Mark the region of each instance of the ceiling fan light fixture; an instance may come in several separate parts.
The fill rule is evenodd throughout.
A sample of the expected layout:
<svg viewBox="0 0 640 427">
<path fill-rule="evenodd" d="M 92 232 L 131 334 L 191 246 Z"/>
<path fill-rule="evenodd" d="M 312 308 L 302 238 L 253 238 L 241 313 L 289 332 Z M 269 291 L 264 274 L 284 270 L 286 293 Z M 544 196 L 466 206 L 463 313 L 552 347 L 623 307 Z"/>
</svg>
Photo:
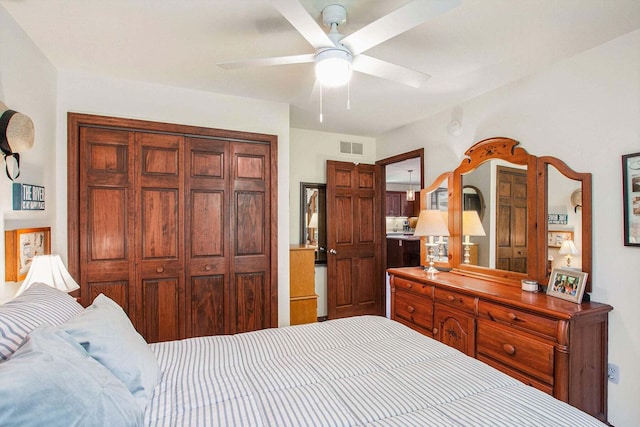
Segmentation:
<svg viewBox="0 0 640 427">
<path fill-rule="evenodd" d="M 352 57 L 351 53 L 345 50 L 337 48 L 331 48 L 322 50 L 316 54 L 315 61 L 315 71 L 317 80 L 325 87 L 337 87 L 345 85 L 349 82 L 352 72 Z"/>
</svg>

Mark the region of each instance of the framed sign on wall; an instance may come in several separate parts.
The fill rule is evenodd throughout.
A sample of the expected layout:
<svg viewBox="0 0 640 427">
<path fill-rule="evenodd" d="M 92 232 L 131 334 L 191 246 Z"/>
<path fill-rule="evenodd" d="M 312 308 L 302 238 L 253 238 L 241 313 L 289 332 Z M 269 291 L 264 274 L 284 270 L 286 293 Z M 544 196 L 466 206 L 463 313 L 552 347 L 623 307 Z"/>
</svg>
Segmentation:
<svg viewBox="0 0 640 427">
<path fill-rule="evenodd" d="M 623 170 L 624 222 L 624 244 L 627 246 L 640 246 L 640 152 L 622 156 Z"/>
<path fill-rule="evenodd" d="M 33 258 L 37 255 L 45 255 L 51 253 L 51 231 L 50 227 L 44 227 L 40 228 L 34 228 L 11 230 L 5 231 L 5 281 L 21 281 L 26 277 Z"/>
</svg>

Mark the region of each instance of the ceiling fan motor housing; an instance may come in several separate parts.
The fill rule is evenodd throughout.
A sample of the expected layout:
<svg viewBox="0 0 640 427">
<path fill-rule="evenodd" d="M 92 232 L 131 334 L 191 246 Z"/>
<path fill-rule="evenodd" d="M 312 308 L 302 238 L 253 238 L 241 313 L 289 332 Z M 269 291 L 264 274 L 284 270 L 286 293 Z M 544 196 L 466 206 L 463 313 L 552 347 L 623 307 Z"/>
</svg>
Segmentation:
<svg viewBox="0 0 640 427">
<path fill-rule="evenodd" d="M 333 4 L 324 8 L 322 12 L 323 21 L 324 25 L 330 28 L 332 27 L 332 24 L 341 25 L 345 24 L 347 15 L 346 9 L 342 6 L 337 4 Z"/>
</svg>

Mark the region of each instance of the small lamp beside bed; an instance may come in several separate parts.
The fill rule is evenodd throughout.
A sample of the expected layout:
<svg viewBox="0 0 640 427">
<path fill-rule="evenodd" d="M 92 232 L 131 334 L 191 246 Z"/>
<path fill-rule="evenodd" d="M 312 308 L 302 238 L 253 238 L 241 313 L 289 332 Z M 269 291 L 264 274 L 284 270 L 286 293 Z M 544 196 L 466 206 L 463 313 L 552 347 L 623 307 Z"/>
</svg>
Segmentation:
<svg viewBox="0 0 640 427">
<path fill-rule="evenodd" d="M 18 290 L 16 296 L 22 293 L 34 283 L 40 282 L 67 293 L 77 290 L 79 287 L 78 283 L 73 279 L 64 265 L 59 255 L 54 254 L 50 255 L 41 255 L 33 257 L 27 276 Z"/>
</svg>

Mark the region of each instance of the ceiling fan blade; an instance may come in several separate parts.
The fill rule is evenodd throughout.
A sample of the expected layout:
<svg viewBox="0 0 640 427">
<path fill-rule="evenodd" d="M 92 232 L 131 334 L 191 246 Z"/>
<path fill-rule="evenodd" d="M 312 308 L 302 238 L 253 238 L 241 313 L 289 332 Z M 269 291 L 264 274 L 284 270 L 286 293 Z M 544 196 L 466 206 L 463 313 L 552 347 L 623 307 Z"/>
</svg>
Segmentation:
<svg viewBox="0 0 640 427">
<path fill-rule="evenodd" d="M 250 67 L 263 66 L 283 65 L 314 62 L 315 54 L 303 54 L 301 55 L 297 55 L 277 57 L 255 59 L 238 61 L 221 63 L 216 64 L 220 67 L 226 69 L 233 69 Z"/>
<path fill-rule="evenodd" d="M 334 45 L 325 32 L 303 7 L 298 0 L 270 0 L 271 3 L 296 29 L 314 48 L 318 49 L 324 47 L 330 47 Z"/>
<path fill-rule="evenodd" d="M 431 77 L 430 75 L 412 70 L 404 67 L 381 60 L 362 54 L 354 58 L 352 66 L 353 70 L 389 80 L 398 82 L 414 88 L 418 88 Z"/>
<path fill-rule="evenodd" d="M 355 55 L 361 53 L 383 42 L 392 38 L 458 6 L 461 4 L 461 0 L 415 0 L 402 7 L 386 15 L 355 32 L 343 38 L 340 42 L 346 46 Z"/>
</svg>

